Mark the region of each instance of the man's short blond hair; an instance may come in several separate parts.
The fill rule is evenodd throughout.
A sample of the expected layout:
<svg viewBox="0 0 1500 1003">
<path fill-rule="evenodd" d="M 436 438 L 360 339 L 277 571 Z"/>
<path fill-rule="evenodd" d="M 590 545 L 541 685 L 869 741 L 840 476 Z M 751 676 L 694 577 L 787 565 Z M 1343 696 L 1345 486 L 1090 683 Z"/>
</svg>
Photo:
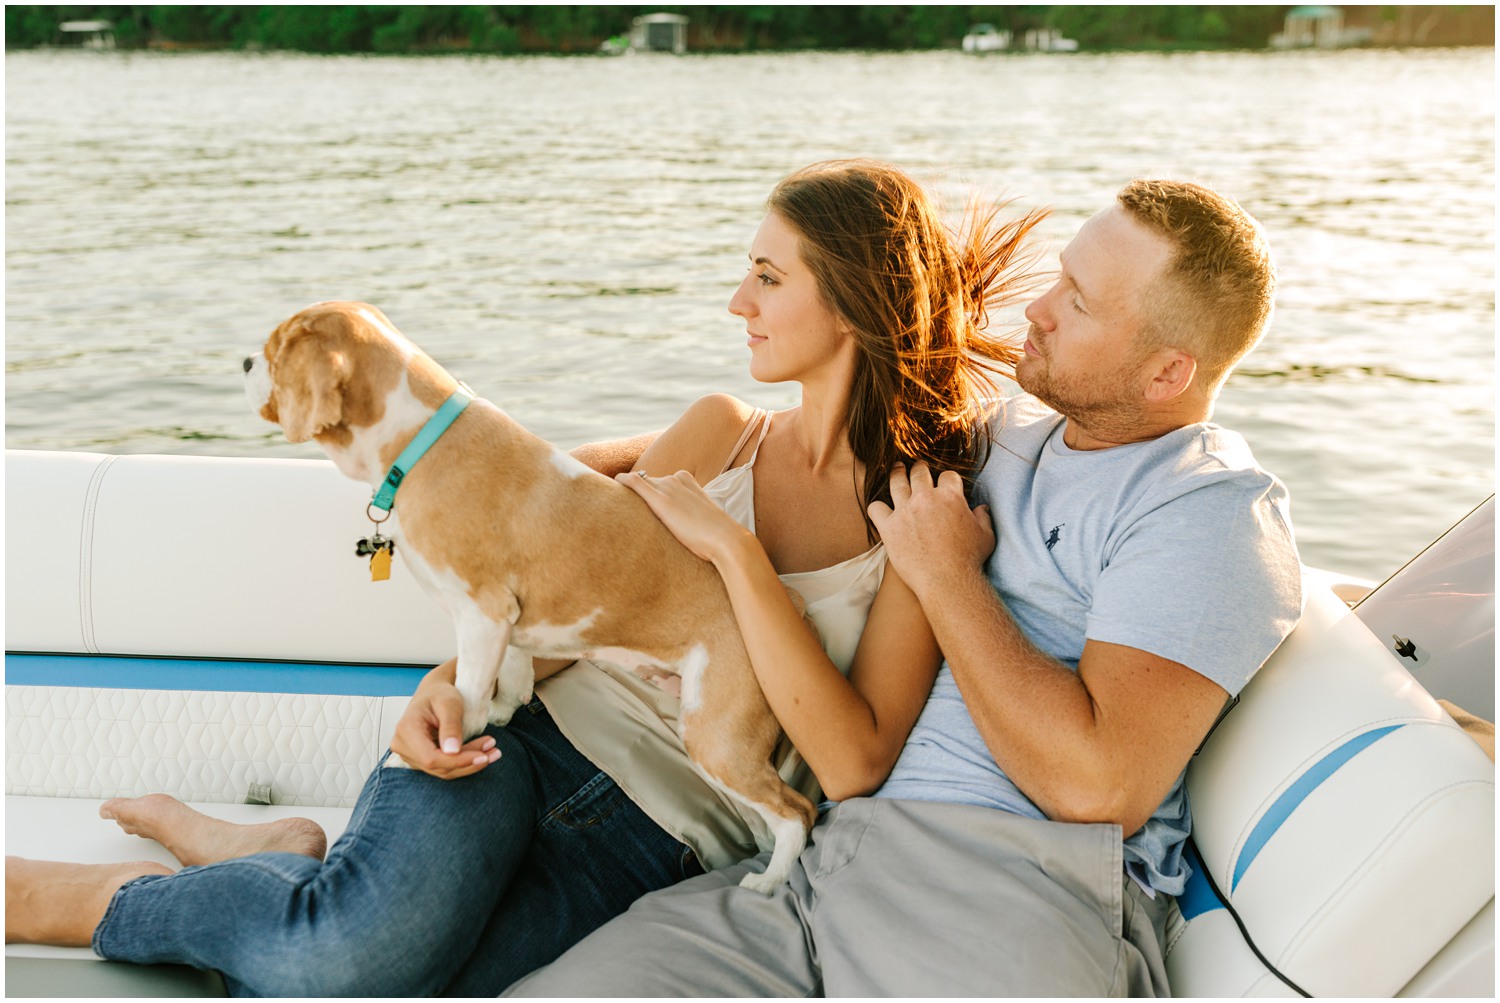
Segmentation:
<svg viewBox="0 0 1500 1003">
<path fill-rule="evenodd" d="M 1204 186 L 1185 181 L 1134 180 L 1118 193 L 1118 202 L 1133 218 L 1167 238 L 1176 251 L 1170 264 L 1145 295 L 1143 335 L 1152 342 L 1188 351 L 1198 362 L 1198 377 L 1214 394 L 1237 362 L 1259 341 L 1271 319 L 1277 271 L 1260 225 L 1234 201 Z"/>
</svg>

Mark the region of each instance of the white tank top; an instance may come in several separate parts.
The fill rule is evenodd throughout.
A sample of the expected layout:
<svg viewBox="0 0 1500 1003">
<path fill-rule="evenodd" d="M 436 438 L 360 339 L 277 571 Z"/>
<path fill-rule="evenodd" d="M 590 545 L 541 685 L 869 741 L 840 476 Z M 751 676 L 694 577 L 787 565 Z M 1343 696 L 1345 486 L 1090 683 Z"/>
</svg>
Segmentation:
<svg viewBox="0 0 1500 1003">
<path fill-rule="evenodd" d="M 761 824 L 705 782 L 690 763 L 674 727 L 679 708 L 676 697 L 623 669 L 584 660 L 538 684 L 537 692 L 567 739 L 606 773 L 657 823 L 694 849 L 704 866 L 713 870 L 756 853 L 753 825 Z M 832 662 L 847 675 L 886 565 L 885 549 L 878 543 L 865 553 L 823 569 L 778 576 L 804 599 L 807 618 L 813 623 Z M 732 450 L 724 470 L 703 488 L 736 521 L 755 532 L 753 465 L 772 421 L 769 412 L 756 411 Z M 813 775 L 785 739 L 775 754 L 780 776 L 816 803 L 822 797 Z M 746 463 L 728 468 L 758 426 L 761 433 Z"/>
<path fill-rule="evenodd" d="M 798 592 L 806 604 L 806 615 L 817 628 L 825 650 L 842 673 L 848 673 L 874 597 L 882 581 L 886 560 L 883 543 L 878 543 L 862 554 L 823 569 L 778 575 L 784 585 Z M 747 423 L 743 434 L 730 453 L 729 464 L 737 456 L 759 422 L 760 433 L 750 458 L 742 465 L 727 468 L 705 485 L 703 490 L 733 518 L 751 532 L 755 532 L 753 467 L 760 447 L 770 429 L 772 416 L 769 412 L 758 410 Z"/>
</svg>

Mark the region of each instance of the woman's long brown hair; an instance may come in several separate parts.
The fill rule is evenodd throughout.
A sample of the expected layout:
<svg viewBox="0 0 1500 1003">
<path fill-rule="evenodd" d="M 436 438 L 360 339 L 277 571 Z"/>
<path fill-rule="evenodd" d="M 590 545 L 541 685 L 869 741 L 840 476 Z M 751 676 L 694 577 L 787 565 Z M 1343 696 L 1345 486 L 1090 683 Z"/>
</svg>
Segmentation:
<svg viewBox="0 0 1500 1003">
<path fill-rule="evenodd" d="M 802 257 L 815 276 L 824 299 L 852 326 L 860 347 L 849 405 L 848 440 L 865 473 L 860 490 L 864 505 L 889 498 L 889 476 L 896 464 L 924 460 L 936 473 L 953 469 L 963 477 L 967 493 L 987 451 L 985 399 L 1000 396 L 996 376 L 1011 376 L 1020 353 L 1017 340 L 989 333 L 989 315 L 1018 301 L 1037 288 L 1040 279 L 1032 270 L 1040 251 L 1026 238 L 1048 211 L 1035 209 L 1015 219 L 1001 219 L 1004 202 L 986 208 L 972 202 L 957 234 L 943 224 L 931 199 L 913 179 L 891 166 L 865 159 L 816 163 L 785 178 L 772 193 L 766 206 L 797 231 Z M 868 538 L 878 537 L 866 514 Z"/>
</svg>

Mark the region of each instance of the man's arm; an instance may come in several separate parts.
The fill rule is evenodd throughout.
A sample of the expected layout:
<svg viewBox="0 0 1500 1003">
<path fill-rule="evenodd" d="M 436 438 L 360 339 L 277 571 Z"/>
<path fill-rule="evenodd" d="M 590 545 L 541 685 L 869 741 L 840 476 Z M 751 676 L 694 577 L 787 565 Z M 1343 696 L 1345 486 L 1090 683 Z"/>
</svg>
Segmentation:
<svg viewBox="0 0 1500 1003">
<path fill-rule="evenodd" d="M 982 564 L 995 542 L 987 508 L 968 509 L 957 474 L 945 473 L 934 487 L 927 467 L 918 463 L 909 478 L 899 468 L 892 478 L 893 509 L 880 503 L 871 506 L 871 516 L 886 545 L 889 560 L 920 599 L 973 720 L 997 764 L 1050 819 L 1081 822 L 1114 822 L 1128 835 L 1139 829 L 1159 806 L 1228 697 L 1220 686 L 1186 666 L 1135 648 L 1088 640 L 1076 673 L 1038 650 L 1026 639 L 984 575 Z"/>
<path fill-rule="evenodd" d="M 646 449 L 662 433 L 658 431 L 640 434 L 629 438 L 580 445 L 571 451 L 572 456 L 605 476 L 613 477 L 618 474 L 630 472 Z"/>
</svg>

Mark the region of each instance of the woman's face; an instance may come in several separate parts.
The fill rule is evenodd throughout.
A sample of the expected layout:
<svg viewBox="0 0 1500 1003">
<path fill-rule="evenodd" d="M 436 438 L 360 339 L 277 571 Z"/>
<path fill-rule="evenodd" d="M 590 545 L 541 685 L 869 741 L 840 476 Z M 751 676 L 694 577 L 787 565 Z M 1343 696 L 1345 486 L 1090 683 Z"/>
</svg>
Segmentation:
<svg viewBox="0 0 1500 1003">
<path fill-rule="evenodd" d="M 813 274 L 801 257 L 799 239 L 795 231 L 776 213 L 767 214 L 752 242 L 749 271 L 728 303 L 729 311 L 745 320 L 751 356 L 750 375 L 761 382 L 805 381 L 819 373 L 849 364 L 855 349 L 854 337 L 840 316 L 824 301 Z"/>
</svg>

